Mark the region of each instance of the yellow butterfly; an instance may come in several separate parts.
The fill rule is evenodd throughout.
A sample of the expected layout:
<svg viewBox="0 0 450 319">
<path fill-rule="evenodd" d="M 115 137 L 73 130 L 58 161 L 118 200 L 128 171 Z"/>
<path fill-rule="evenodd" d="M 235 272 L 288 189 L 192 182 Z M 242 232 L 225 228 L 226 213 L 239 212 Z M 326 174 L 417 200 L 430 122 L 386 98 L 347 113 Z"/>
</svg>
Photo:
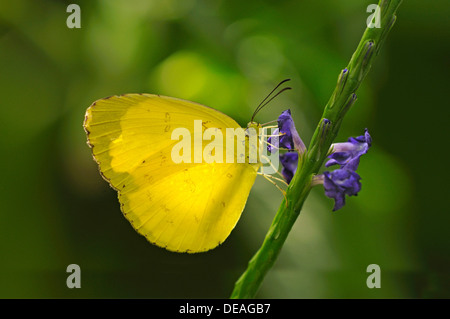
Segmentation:
<svg viewBox="0 0 450 319">
<path fill-rule="evenodd" d="M 212 130 L 239 129 L 238 123 L 228 116 L 214 109 L 192 102 L 169 97 L 147 94 L 128 94 L 119 96 L 114 96 L 96 101 L 86 111 L 84 126 L 93 155 L 102 175 L 118 193 L 122 212 L 138 233 L 146 237 L 148 241 L 171 251 L 193 253 L 207 251 L 216 247 L 227 238 L 239 219 L 245 205 L 261 164 L 259 160 L 252 162 L 247 155 L 244 161 L 239 161 L 235 151 L 234 162 L 215 162 L 195 161 L 195 155 L 199 153 L 195 142 L 173 150 L 180 142 L 173 138 L 174 129 L 180 129 L 184 132 L 195 133 L 196 125 L 200 127 L 203 134 Z M 229 148 L 228 145 L 209 150 L 209 155 L 218 155 L 220 150 L 227 155 L 240 145 Z M 173 160 L 173 155 L 178 153 L 182 148 L 184 159 L 194 157 L 193 162 Z M 251 121 L 247 128 L 259 129 L 260 125 Z M 245 136 L 245 150 L 249 153 L 249 135 Z M 208 152 L 207 145 L 201 145 L 200 153 Z"/>
</svg>

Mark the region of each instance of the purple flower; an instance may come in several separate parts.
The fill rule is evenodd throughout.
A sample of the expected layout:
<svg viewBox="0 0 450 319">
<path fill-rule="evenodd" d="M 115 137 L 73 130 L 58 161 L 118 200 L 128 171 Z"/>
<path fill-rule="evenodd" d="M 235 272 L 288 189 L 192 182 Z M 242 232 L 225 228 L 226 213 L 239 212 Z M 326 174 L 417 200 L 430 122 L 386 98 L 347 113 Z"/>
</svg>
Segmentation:
<svg viewBox="0 0 450 319">
<path fill-rule="evenodd" d="M 297 169 L 299 157 L 299 154 L 302 154 L 307 150 L 296 129 L 291 115 L 291 111 L 289 109 L 282 112 L 278 119 L 278 128 L 273 132 L 271 137 L 268 138 L 268 151 L 271 152 L 276 151 L 281 148 L 289 151 L 280 155 L 280 161 L 283 167 L 281 172 L 287 183 L 290 183 Z M 278 137 L 278 139 L 273 139 L 274 135 Z"/>
<path fill-rule="evenodd" d="M 306 151 L 306 148 L 297 131 L 293 120 L 291 115 L 291 111 L 289 109 L 282 112 L 278 119 L 278 129 L 275 130 L 272 135 L 279 135 L 278 144 L 276 141 L 273 146 L 269 144 L 267 149 L 271 152 L 276 148 L 285 148 L 292 151 L 296 150 L 302 153 Z M 268 143 L 271 143 L 271 137 L 268 138 Z"/>
<path fill-rule="evenodd" d="M 293 177 L 297 169 L 298 163 L 298 153 L 296 152 L 287 152 L 281 155 L 280 156 L 280 160 L 283 167 L 282 172 L 282 174 L 287 183 L 289 184 Z"/>
<path fill-rule="evenodd" d="M 335 211 L 341 208 L 345 205 L 345 195 L 352 196 L 356 196 L 361 189 L 360 177 L 356 172 L 361 156 L 366 153 L 371 146 L 372 140 L 370 134 L 366 128 L 364 135 L 356 137 L 357 138 L 350 137 L 347 142 L 333 144 L 332 147 L 334 152 L 328 156 L 331 159 L 324 165 L 327 167 L 334 165 L 340 165 L 340 168 L 333 171 L 332 172 L 326 171 L 321 175 L 315 177 L 314 183 L 317 184 L 322 183 L 325 190 L 325 195 L 335 200 L 335 205 L 332 211 Z"/>
<path fill-rule="evenodd" d="M 333 171 L 325 171 L 323 174 L 315 176 L 312 181 L 311 186 L 323 184 L 325 191 L 325 195 L 335 201 L 333 211 L 341 209 L 345 204 L 345 200 L 346 196 L 356 196 L 361 189 L 360 177 L 356 172 L 361 156 L 366 153 L 371 146 L 372 140 L 367 128 L 364 135 L 356 137 L 350 137 L 347 142 L 341 143 L 336 143 L 332 145 L 333 153 L 327 157 L 331 159 L 324 165 L 327 167 L 334 165 L 340 165 L 340 168 Z M 283 167 L 281 172 L 285 180 L 289 184 L 296 172 L 300 155 L 306 151 L 306 148 L 298 134 L 291 116 L 290 110 L 285 110 L 278 119 L 278 128 L 273 132 L 272 136 L 279 136 L 279 140 L 273 141 L 273 145 L 268 146 L 269 151 L 277 150 L 279 148 L 283 148 L 290 151 L 280 154 L 280 161 Z M 322 134 L 326 134 L 331 123 L 328 119 L 323 119 L 322 125 L 323 127 Z M 267 142 L 271 142 L 270 136 Z"/>
<path fill-rule="evenodd" d="M 323 184 L 325 191 L 325 195 L 335 201 L 333 211 L 341 209 L 345 204 L 345 200 L 346 196 L 356 196 L 361 189 L 360 177 L 356 172 L 361 156 L 366 153 L 371 146 L 372 138 L 366 128 L 364 135 L 356 137 L 350 137 L 347 142 L 341 143 L 336 143 L 332 145 L 333 153 L 327 157 L 331 159 L 324 165 L 327 167 L 334 165 L 340 165 L 340 168 L 333 171 L 326 171 L 322 174 L 314 177 L 311 186 L 319 184 Z M 280 161 L 283 167 L 281 172 L 285 180 L 289 184 L 296 172 L 300 155 L 306 151 L 306 147 L 297 132 L 294 123 L 292 119 L 290 110 L 285 110 L 278 119 L 278 128 L 273 132 L 272 136 L 280 136 L 276 140 L 269 137 L 268 143 L 274 143 L 267 148 L 271 152 L 280 148 L 289 150 L 280 155 Z M 322 123 L 324 128 L 323 132 L 326 132 L 331 122 L 325 118 Z"/>
<path fill-rule="evenodd" d="M 329 172 L 327 171 L 323 173 L 323 183 L 325 191 L 326 196 L 335 200 L 335 204 L 333 210 L 335 211 L 341 208 L 345 205 L 345 195 L 352 196 L 356 196 L 361 189 L 361 185 L 360 181 L 361 177 L 354 171 L 350 169 L 342 168 Z"/>
<path fill-rule="evenodd" d="M 356 137 L 357 138 L 350 137 L 347 142 L 341 143 L 336 143 L 332 145 L 334 152 L 328 156 L 331 159 L 324 165 L 327 167 L 334 165 L 340 165 L 340 168 L 346 168 L 354 171 L 358 168 L 360 157 L 364 154 L 366 154 L 371 145 L 372 140 L 370 134 L 366 128 L 364 135 Z"/>
</svg>

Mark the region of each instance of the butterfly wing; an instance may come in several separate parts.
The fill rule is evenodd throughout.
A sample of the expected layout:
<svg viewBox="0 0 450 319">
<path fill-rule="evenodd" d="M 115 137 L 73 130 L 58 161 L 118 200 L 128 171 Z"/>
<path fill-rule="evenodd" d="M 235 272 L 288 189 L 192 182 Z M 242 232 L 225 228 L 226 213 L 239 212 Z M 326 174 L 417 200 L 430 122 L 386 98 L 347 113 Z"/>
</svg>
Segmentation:
<svg viewBox="0 0 450 319">
<path fill-rule="evenodd" d="M 214 248 L 226 239 L 239 219 L 255 179 L 258 165 L 243 163 L 174 163 L 171 158 L 172 147 L 178 142 L 171 139 L 173 129 L 180 127 L 194 132 L 194 120 L 202 120 L 203 129 L 210 127 L 223 129 L 240 127 L 233 119 L 218 111 L 196 103 L 173 98 L 147 94 L 130 94 L 98 100 L 87 109 L 84 125 L 94 157 L 98 164 L 102 175 L 118 193 L 121 209 L 124 215 L 138 232 L 146 237 L 148 241 L 172 251 L 183 252 L 202 252 Z"/>
</svg>

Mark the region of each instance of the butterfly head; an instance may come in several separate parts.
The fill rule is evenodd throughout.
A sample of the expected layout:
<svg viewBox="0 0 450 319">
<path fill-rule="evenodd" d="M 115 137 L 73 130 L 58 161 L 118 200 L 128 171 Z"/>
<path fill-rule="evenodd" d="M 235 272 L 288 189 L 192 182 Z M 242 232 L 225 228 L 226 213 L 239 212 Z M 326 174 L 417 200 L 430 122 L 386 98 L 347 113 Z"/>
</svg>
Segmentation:
<svg viewBox="0 0 450 319">
<path fill-rule="evenodd" d="M 246 132 L 250 131 L 248 130 L 251 129 L 256 130 L 257 133 L 262 127 L 263 126 L 259 123 L 252 121 L 248 123 L 247 126 Z"/>
</svg>

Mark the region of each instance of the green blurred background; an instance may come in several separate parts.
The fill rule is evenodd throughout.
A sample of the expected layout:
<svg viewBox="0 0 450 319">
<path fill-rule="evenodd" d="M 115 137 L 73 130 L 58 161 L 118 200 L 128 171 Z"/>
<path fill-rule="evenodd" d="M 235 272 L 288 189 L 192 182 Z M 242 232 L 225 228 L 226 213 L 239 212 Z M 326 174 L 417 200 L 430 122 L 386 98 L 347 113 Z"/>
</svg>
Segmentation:
<svg viewBox="0 0 450 319">
<path fill-rule="evenodd" d="M 18 0 L 0 2 L 0 161 L 2 169 L 0 191 L 0 298 L 227 298 L 248 261 L 260 245 L 282 198 L 280 192 L 259 176 L 240 221 L 225 243 L 211 252 L 193 255 L 171 253 L 150 244 L 135 232 L 121 213 L 115 192 L 101 179 L 88 147 L 82 125 L 86 108 L 95 100 L 109 95 L 139 92 L 156 93 L 196 101 L 223 111 L 245 125 L 259 102 L 280 80 L 291 78 L 292 91 L 285 93 L 258 114 L 257 121 L 264 122 L 275 119 L 284 109 L 291 108 L 298 129 L 307 145 L 341 70 L 346 66 L 365 28 L 367 5 L 377 1 L 301 1 L 113 0 L 83 1 Z M 265 298 L 450 298 L 449 210 L 446 166 L 448 159 L 448 112 L 450 7 L 445 0 L 428 1 L 406 0 L 399 9 L 397 22 L 366 80 L 358 92 L 358 101 L 346 117 L 337 141 L 361 134 L 368 127 L 375 143 L 360 165 L 363 187 L 359 196 L 350 198 L 342 210 L 332 214 L 333 201 L 325 197 L 321 188 L 313 190 L 275 265 L 266 278 L 257 296 Z M 72 2 L 81 6 L 81 29 L 66 28 L 67 6 Z M 381 289 L 367 289 L 366 266 L 377 263 L 381 268 Z M 73 262 L 81 267 L 81 289 L 68 289 L 66 267 Z"/>
</svg>

